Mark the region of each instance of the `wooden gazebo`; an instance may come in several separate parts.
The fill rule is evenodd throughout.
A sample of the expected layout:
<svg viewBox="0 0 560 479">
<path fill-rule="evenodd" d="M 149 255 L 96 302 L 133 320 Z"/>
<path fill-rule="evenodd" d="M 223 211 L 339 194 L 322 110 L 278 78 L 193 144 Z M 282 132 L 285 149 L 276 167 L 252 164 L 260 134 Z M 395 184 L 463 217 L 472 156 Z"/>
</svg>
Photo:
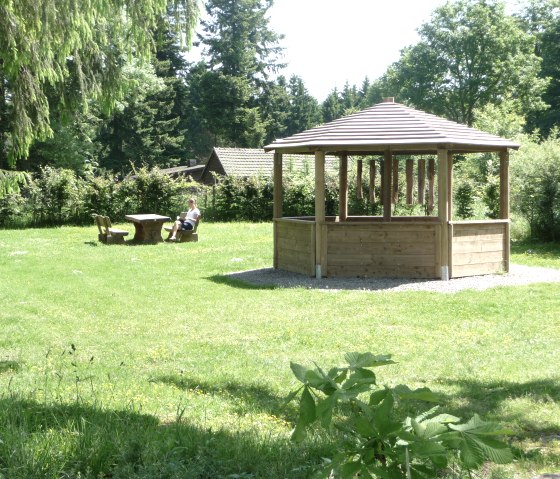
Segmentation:
<svg viewBox="0 0 560 479">
<path fill-rule="evenodd" d="M 264 150 L 274 152 L 274 268 L 320 277 L 376 276 L 441 279 L 509 271 L 509 199 L 508 175 L 509 149 L 518 149 L 520 144 L 399 104 L 389 98 L 373 107 L 267 145 Z M 454 221 L 452 217 L 452 155 L 475 152 L 490 152 L 499 154 L 500 168 L 500 219 L 479 221 Z M 428 167 L 428 180 L 431 188 L 437 160 L 437 216 L 392 217 L 395 186 L 395 175 L 398 171 L 398 155 L 435 155 Z M 315 217 L 285 218 L 282 214 L 282 155 L 288 153 L 313 154 L 315 162 Z M 382 216 L 348 216 L 348 156 L 382 156 L 381 187 Z M 325 213 L 325 154 L 337 155 L 340 159 L 339 178 L 339 216 L 327 217 Z M 422 196 L 425 186 L 425 159 L 418 159 L 418 191 Z M 412 177 L 413 161 L 407 160 L 406 173 Z"/>
</svg>

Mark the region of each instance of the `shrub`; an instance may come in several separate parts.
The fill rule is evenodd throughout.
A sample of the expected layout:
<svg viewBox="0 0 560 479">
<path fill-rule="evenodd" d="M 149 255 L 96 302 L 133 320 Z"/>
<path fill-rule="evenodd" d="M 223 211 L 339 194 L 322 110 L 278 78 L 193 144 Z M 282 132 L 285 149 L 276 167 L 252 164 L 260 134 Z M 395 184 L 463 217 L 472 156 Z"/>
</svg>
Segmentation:
<svg viewBox="0 0 560 479">
<path fill-rule="evenodd" d="M 82 180 L 78 179 L 73 171 L 69 170 L 47 167 L 41 168 L 39 173 L 23 190 L 23 194 L 27 199 L 26 206 L 32 217 L 31 222 L 34 226 L 53 225 L 59 225 L 74 222 L 81 216 L 80 207 L 81 201 L 80 194 L 83 190 L 80 184 Z"/>
<path fill-rule="evenodd" d="M 468 219 L 474 217 L 475 190 L 470 182 L 463 182 L 457 186 L 455 197 L 455 201 L 457 210 L 457 214 L 460 218 L 464 219 Z"/>
<path fill-rule="evenodd" d="M 513 155 L 511 167 L 512 171 L 512 208 L 526 219 L 529 224 L 532 237 L 544 241 L 555 241 L 560 239 L 560 140 L 557 134 L 553 134 L 550 138 L 540 144 L 529 142 L 518 152 Z"/>
<path fill-rule="evenodd" d="M 497 463 L 508 463 L 514 459 L 508 446 L 496 439 L 509 432 L 494 424 L 483 421 L 476 415 L 466 423 L 461 423 L 460 418 L 439 412 L 437 406 L 410 417 L 407 412 L 413 409 L 417 401 L 436 402 L 439 398 L 427 388 L 412 390 L 404 385 L 379 387 L 373 368 L 393 364 L 390 356 L 375 356 L 370 353 L 347 353 L 345 357 L 349 366 L 333 368 L 326 372 L 318 366 L 313 370 L 291 362 L 291 368 L 295 376 L 303 385 L 289 396 L 289 401 L 299 395 L 299 416 L 291 437 L 296 441 L 304 441 L 308 427 L 316 422 L 327 428 L 334 424 L 342 433 L 337 449 L 338 453 L 326 464 L 319 477 L 330 477 L 352 478 L 357 477 L 400 478 L 404 479 L 437 477 L 439 473 L 453 463 L 465 470 L 479 469 L 487 460 Z"/>
<path fill-rule="evenodd" d="M 91 214 L 95 213 L 103 215 L 107 215 L 115 219 L 115 212 L 116 192 L 118 189 L 118 184 L 111 175 L 106 174 L 100 176 L 92 177 L 88 184 L 85 206 L 87 213 Z"/>
<path fill-rule="evenodd" d="M 10 193 L 0 197 L 0 227 L 11 225 L 24 222 L 25 220 L 24 215 L 23 217 L 25 202 L 23 197 L 18 193 Z"/>
<path fill-rule="evenodd" d="M 498 219 L 500 216 L 500 189 L 499 178 L 492 176 L 487 179 L 487 184 L 484 189 L 484 194 L 483 201 L 487 208 L 486 216 L 491 219 Z"/>
</svg>

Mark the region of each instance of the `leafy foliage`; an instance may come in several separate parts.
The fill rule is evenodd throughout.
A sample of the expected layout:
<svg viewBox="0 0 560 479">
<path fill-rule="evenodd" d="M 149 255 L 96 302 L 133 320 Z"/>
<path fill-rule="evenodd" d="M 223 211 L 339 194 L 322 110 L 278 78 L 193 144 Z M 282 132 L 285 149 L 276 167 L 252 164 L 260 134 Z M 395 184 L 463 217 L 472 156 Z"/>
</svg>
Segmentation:
<svg viewBox="0 0 560 479">
<path fill-rule="evenodd" d="M 550 138 L 540 144 L 533 142 L 527 142 L 524 147 L 514 154 L 511 161 L 512 179 L 512 208 L 526 219 L 530 226 L 532 237 L 547 241 L 554 241 L 560 239 L 560 140 L 557 134 L 553 134 Z"/>
<path fill-rule="evenodd" d="M 449 414 L 440 413 L 437 406 L 412 417 L 406 414 L 419 402 L 436 403 L 440 397 L 427 388 L 413 390 L 404 385 L 379 387 L 374 369 L 394 363 L 389 355 L 352 352 L 345 355 L 347 366 L 331 368 L 327 371 L 318 366 L 312 369 L 291 362 L 292 373 L 303 385 L 289 396 L 288 400 L 292 400 L 299 395 L 299 415 L 291 438 L 298 443 L 304 440 L 311 425 L 317 423 L 328 429 L 333 423 L 342 433 L 338 452 L 324 467 L 318 477 L 332 477 L 351 478 L 357 477 L 400 478 L 434 478 L 453 461 L 466 470 L 478 469 L 487 461 L 501 464 L 511 462 L 513 458 L 512 452 L 499 438 L 511 432 L 492 423 L 483 421 L 476 415 L 463 424 L 459 418 Z"/>
<path fill-rule="evenodd" d="M 458 185 L 456 189 L 455 198 L 457 210 L 457 215 L 461 218 L 466 219 L 474 217 L 474 207 L 473 207 L 475 200 L 474 193 L 474 189 L 471 183 L 465 182 Z"/>
<path fill-rule="evenodd" d="M 133 54 L 141 60 L 150 57 L 154 30 L 158 19 L 170 8 L 176 12 L 176 28 L 183 31 L 189 38 L 198 14 L 198 2 L 194 0 L 152 0 L 113 2 L 101 0 L 45 0 L 39 4 L 32 0 L 22 0 L 15 2 L 1 2 L 0 7 L 0 68 L 3 81 L 1 112 L 10 122 L 11 129 L 6 130 L 7 153 L 13 164 L 16 158 L 26 155 L 34 139 L 45 139 L 51 136 L 50 115 L 52 106 L 47 99 L 47 88 L 53 88 L 58 94 L 58 105 L 70 110 L 79 106 L 86 108 L 88 99 L 97 99 L 107 108 L 111 108 L 123 93 L 122 69 L 124 56 Z M 73 84 L 73 88 L 65 88 L 68 81 Z"/>
<path fill-rule="evenodd" d="M 388 70 L 383 79 L 384 86 L 403 101 L 408 101 L 417 107 L 472 126 L 474 118 L 474 110 L 489 103 L 498 104 L 507 96 L 516 100 L 519 112 L 527 112 L 541 109 L 545 106 L 540 97 L 548 81 L 539 77 L 540 59 L 535 54 L 535 38 L 520 28 L 513 17 L 506 15 L 503 3 L 468 0 L 459 0 L 442 5 L 434 11 L 431 21 L 421 26 L 419 32 L 422 40 L 417 44 L 404 50 L 400 59 Z"/>
<path fill-rule="evenodd" d="M 130 175 L 121 180 L 110 174 L 90 172 L 80 177 L 72 170 L 49 167 L 43 167 L 37 174 L 29 175 L 27 182 L 19 191 L 13 191 L 0 198 L 1 226 L 39 226 L 91 224 L 91 213 L 110 215 L 112 220 L 123 220 L 125 215 L 134 212 L 157 212 L 171 216 L 185 210 L 187 198 L 204 196 L 205 189 L 200 185 L 184 179 L 173 179 L 163 173 L 158 169 L 139 168 L 134 176 Z"/>
<path fill-rule="evenodd" d="M 28 175 L 24 172 L 4 170 L 0 170 L 0 198 L 1 198 L 9 194 L 16 193 L 20 192 L 20 187 L 28 183 L 29 179 Z"/>
</svg>

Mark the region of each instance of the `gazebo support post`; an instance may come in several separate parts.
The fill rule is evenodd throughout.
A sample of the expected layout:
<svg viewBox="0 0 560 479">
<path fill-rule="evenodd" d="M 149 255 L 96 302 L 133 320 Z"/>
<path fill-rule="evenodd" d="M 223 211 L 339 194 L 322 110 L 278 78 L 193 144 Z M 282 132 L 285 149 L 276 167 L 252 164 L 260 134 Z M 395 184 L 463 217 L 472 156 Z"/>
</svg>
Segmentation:
<svg viewBox="0 0 560 479">
<path fill-rule="evenodd" d="M 323 228 L 325 221 L 325 153 L 322 151 L 316 151 L 315 154 L 315 268 L 316 278 L 320 279 L 323 274 L 322 268 L 323 264 Z M 324 272 L 326 274 L 326 267 Z"/>
<path fill-rule="evenodd" d="M 425 189 L 426 167 L 426 160 L 422 158 L 418 160 L 418 204 L 424 205 L 425 197 Z"/>
<path fill-rule="evenodd" d="M 449 218 L 448 175 L 448 150 L 438 149 L 438 215 L 441 229 L 440 240 L 440 263 L 441 271 L 440 275 L 441 279 L 445 281 L 449 280 L 449 243 L 448 224 Z"/>
<path fill-rule="evenodd" d="M 356 176 L 357 180 L 356 189 L 356 196 L 358 200 L 364 199 L 363 198 L 363 160 L 358 158 L 357 163 L 357 172 Z"/>
<path fill-rule="evenodd" d="M 383 170 L 383 175 L 382 179 L 383 185 L 382 191 L 383 207 L 383 221 L 391 221 L 391 210 L 392 206 L 391 199 L 391 183 L 392 161 L 392 154 L 390 150 L 386 150 L 384 153 Z"/>
<path fill-rule="evenodd" d="M 376 201 L 375 182 L 376 184 L 376 163 L 374 159 L 369 159 L 369 196 L 370 204 L 374 205 Z"/>
<path fill-rule="evenodd" d="M 428 204 L 427 206 L 428 214 L 431 215 L 433 214 L 434 204 L 434 186 L 435 166 L 435 162 L 434 158 L 429 158 L 428 161 Z"/>
<path fill-rule="evenodd" d="M 509 220 L 509 153 L 507 150 L 499 152 L 500 166 L 500 219 Z M 504 236 L 504 271 L 509 273 L 510 251 L 510 225 L 508 221 L 506 228 L 506 232 Z"/>
<path fill-rule="evenodd" d="M 453 221 L 453 153 L 450 151 L 447 152 L 447 182 L 448 194 L 447 198 L 448 202 L 447 207 L 448 212 L 447 217 L 449 223 L 447 227 L 448 235 L 448 278 L 453 277 L 453 243 L 454 229 L 452 221 Z"/>
<path fill-rule="evenodd" d="M 447 178 L 448 200 L 448 221 L 452 221 L 453 217 L 452 215 L 453 211 L 453 153 L 448 150 L 447 157 Z"/>
<path fill-rule="evenodd" d="M 392 161 L 392 196 L 391 200 L 394 205 L 398 202 L 399 184 L 399 160 L 393 156 Z"/>
<path fill-rule="evenodd" d="M 347 154 L 342 154 L 340 158 L 339 177 L 339 221 L 346 221 L 348 212 L 348 158 Z"/>
<path fill-rule="evenodd" d="M 407 205 L 413 205 L 413 192 L 414 188 L 413 177 L 413 173 L 414 163 L 412 159 L 407 159 L 406 162 L 406 201 Z"/>
<path fill-rule="evenodd" d="M 283 193 L 282 184 L 283 180 L 282 175 L 282 154 L 275 152 L 274 154 L 273 177 L 273 219 L 278 219 L 282 217 L 283 213 L 282 209 L 283 197 Z M 276 270 L 278 266 L 277 224 L 274 221 L 274 233 L 273 266 Z"/>
</svg>

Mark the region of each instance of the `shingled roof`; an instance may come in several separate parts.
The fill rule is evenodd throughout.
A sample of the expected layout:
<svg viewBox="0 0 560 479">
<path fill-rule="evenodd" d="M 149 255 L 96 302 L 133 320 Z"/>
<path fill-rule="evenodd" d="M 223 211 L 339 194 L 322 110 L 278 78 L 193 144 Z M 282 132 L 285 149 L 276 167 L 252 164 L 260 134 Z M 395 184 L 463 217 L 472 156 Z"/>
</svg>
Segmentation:
<svg viewBox="0 0 560 479">
<path fill-rule="evenodd" d="M 162 169 L 159 169 L 161 173 L 174 177 L 183 176 L 191 176 L 195 181 L 198 180 L 204 169 L 206 165 L 196 165 L 192 166 L 180 166 Z"/>
<path fill-rule="evenodd" d="M 212 177 L 211 172 L 221 175 L 228 176 L 248 177 L 255 175 L 272 176 L 274 154 L 271 152 L 265 152 L 261 149 L 241 148 L 233 148 L 215 147 L 212 152 L 200 179 L 205 183 L 212 183 Z M 313 156 L 302 154 L 288 154 L 283 156 L 283 163 L 284 169 L 292 169 L 296 171 L 301 171 L 308 169 L 311 174 L 314 170 L 314 160 Z M 326 160 L 326 170 L 338 171 L 335 166 L 336 157 L 329 156 Z"/>
<path fill-rule="evenodd" d="M 277 140 L 264 147 L 265 151 L 276 151 L 282 153 L 301 153 L 319 150 L 329 152 L 381 153 L 389 148 L 394 153 L 434 153 L 439 149 L 446 149 L 458 152 L 498 151 L 510 148 L 517 149 L 520 145 L 511 141 L 475 129 L 392 101 L 388 100 L 359 112 L 336 120 L 292 136 Z"/>
</svg>

